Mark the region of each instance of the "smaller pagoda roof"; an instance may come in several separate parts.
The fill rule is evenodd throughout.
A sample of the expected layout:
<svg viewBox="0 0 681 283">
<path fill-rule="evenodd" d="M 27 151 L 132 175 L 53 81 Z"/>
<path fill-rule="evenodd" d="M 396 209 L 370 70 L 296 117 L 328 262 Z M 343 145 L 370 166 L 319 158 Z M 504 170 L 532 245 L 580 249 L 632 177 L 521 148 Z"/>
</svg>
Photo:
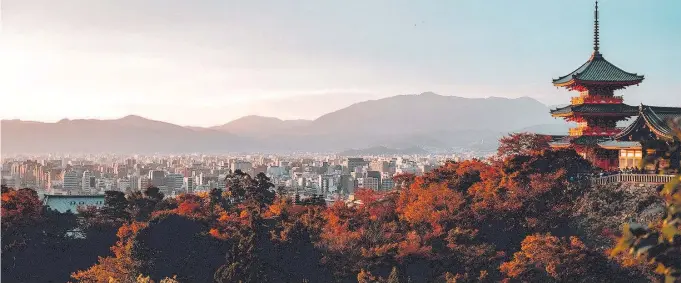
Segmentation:
<svg viewBox="0 0 681 283">
<path fill-rule="evenodd" d="M 660 107 L 641 105 L 638 110 L 638 116 L 634 122 L 624 129 L 617 135 L 613 137 L 618 140 L 631 135 L 642 127 L 647 126 L 650 131 L 660 138 L 666 140 L 671 140 L 678 139 L 669 125 L 669 121 L 673 119 L 681 119 L 681 108 L 677 107 Z"/>
<path fill-rule="evenodd" d="M 550 147 L 557 148 L 569 147 L 573 145 L 580 145 L 584 146 L 595 145 L 608 141 L 608 138 L 593 136 L 564 136 L 563 138 L 555 140 L 549 143 Z"/>
<path fill-rule="evenodd" d="M 549 112 L 554 116 L 569 116 L 575 114 L 605 114 L 603 113 L 621 114 L 621 116 L 633 116 L 638 114 L 638 110 L 635 106 L 631 106 L 626 104 L 582 104 L 578 105 L 570 105 L 563 107 L 554 109 Z"/>
<path fill-rule="evenodd" d="M 641 148 L 641 146 L 640 142 L 634 141 L 626 141 L 608 140 L 610 141 L 606 141 L 598 143 L 598 146 L 605 149 L 624 149 L 637 148 Z"/>
</svg>

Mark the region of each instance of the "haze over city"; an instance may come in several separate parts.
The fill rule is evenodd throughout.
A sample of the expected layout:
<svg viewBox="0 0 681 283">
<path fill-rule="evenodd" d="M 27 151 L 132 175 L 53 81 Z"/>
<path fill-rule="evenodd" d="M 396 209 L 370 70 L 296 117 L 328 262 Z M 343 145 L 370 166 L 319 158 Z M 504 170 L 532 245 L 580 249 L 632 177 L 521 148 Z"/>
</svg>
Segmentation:
<svg viewBox="0 0 681 283">
<path fill-rule="evenodd" d="M 560 1 L 341 1 L 167 1 L 3 0 L 2 5 L 2 44 L 0 48 L 0 95 L 2 99 L 0 118 L 54 122 L 64 118 L 114 119 L 133 114 L 182 125 L 216 126 L 246 115 L 259 115 L 290 119 L 312 119 L 357 102 L 397 95 L 432 91 L 438 94 L 473 98 L 495 96 L 512 98 L 529 96 L 547 105 L 564 104 L 569 94 L 552 86 L 549 80 L 577 67 L 591 51 L 592 0 L 571 1 L 569 6 Z M 640 102 L 664 106 L 681 105 L 681 69 L 681 37 L 672 35 L 681 32 L 681 2 L 673 0 L 646 1 L 624 0 L 601 1 L 601 46 L 605 56 L 626 70 L 634 70 L 646 76 L 645 84 L 627 90 L 626 103 L 637 106 Z"/>
</svg>

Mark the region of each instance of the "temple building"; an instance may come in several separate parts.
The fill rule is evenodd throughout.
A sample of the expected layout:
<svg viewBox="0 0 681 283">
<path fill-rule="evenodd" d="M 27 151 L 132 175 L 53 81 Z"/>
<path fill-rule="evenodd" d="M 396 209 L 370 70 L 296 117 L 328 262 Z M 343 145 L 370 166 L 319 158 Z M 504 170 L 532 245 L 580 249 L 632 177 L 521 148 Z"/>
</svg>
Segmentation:
<svg viewBox="0 0 681 283">
<path fill-rule="evenodd" d="M 594 39 L 593 52 L 589 60 L 573 71 L 566 75 L 553 80 L 555 87 L 564 87 L 569 90 L 579 92 L 579 96 L 573 97 L 570 105 L 551 110 L 551 116 L 563 118 L 568 121 L 577 123 L 577 127 L 570 129 L 568 135 L 552 143 L 552 148 L 574 148 L 577 152 L 596 166 L 608 170 L 630 168 L 637 168 L 646 156 L 662 150 L 664 146 L 672 146 L 679 143 L 679 137 L 675 136 L 669 126 L 667 121 L 681 116 L 681 108 L 645 106 L 636 107 L 625 104 L 622 96 L 615 95 L 615 91 L 619 91 L 631 86 L 638 85 L 644 80 L 644 76 L 624 71 L 605 59 L 604 55 L 600 52 L 598 1 L 596 1 L 594 16 Z M 668 163 L 655 165 L 656 171 L 661 165 L 665 168 L 679 168 L 678 148 L 672 155 L 667 158 Z M 638 115 L 634 122 L 624 129 L 617 127 L 617 123 Z"/>
</svg>

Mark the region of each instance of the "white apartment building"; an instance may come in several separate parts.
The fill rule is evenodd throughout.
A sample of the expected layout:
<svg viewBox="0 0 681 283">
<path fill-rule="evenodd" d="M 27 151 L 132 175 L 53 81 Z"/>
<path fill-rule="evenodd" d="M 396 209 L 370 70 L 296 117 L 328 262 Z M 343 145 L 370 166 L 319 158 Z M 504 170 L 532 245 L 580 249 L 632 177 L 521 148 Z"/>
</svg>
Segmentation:
<svg viewBox="0 0 681 283">
<path fill-rule="evenodd" d="M 175 173 L 171 173 L 166 175 L 165 180 L 166 178 L 165 186 L 169 189 L 180 189 L 183 187 L 184 181 L 184 175 L 182 174 Z"/>
<path fill-rule="evenodd" d="M 63 186 L 64 190 L 71 191 L 78 190 L 81 188 L 80 185 L 82 175 L 75 171 L 70 171 L 65 173 L 64 172 L 64 177 Z"/>
<path fill-rule="evenodd" d="M 183 184 L 182 188 L 184 189 L 186 193 L 193 193 L 195 188 L 194 187 L 194 178 L 190 177 L 185 177 L 183 180 Z"/>
<path fill-rule="evenodd" d="M 357 183 L 359 188 L 363 188 L 375 190 L 379 190 L 381 183 L 380 185 L 379 180 L 378 178 L 370 177 L 364 177 L 360 178 L 357 178 Z"/>
</svg>

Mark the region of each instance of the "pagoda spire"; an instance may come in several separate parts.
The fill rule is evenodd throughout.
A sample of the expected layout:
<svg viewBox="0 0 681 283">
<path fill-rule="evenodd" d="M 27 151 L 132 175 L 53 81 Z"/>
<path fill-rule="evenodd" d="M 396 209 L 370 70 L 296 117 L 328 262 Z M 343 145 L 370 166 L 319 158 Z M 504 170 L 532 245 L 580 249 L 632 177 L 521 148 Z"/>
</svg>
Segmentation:
<svg viewBox="0 0 681 283">
<path fill-rule="evenodd" d="M 599 48 L 599 21 L 598 4 L 598 0 L 595 1 L 594 23 L 594 55 L 600 55 Z"/>
</svg>

